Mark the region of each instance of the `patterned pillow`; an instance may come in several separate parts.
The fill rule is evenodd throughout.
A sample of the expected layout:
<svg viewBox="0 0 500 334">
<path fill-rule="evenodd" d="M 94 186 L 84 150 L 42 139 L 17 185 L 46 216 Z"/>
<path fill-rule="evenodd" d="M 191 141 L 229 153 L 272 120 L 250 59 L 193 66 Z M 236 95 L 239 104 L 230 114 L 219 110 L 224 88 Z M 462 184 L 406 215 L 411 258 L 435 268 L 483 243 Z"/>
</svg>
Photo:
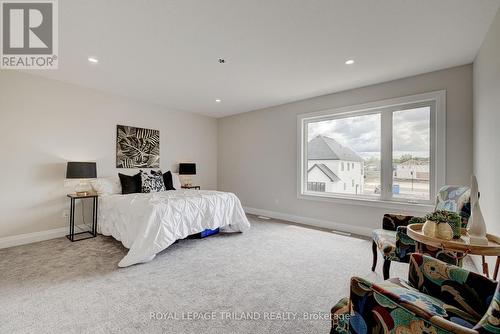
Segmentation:
<svg viewBox="0 0 500 334">
<path fill-rule="evenodd" d="M 142 191 L 142 193 L 147 193 L 165 191 L 165 187 L 162 174 L 153 173 L 149 174 L 146 172 L 141 171 Z"/>
</svg>

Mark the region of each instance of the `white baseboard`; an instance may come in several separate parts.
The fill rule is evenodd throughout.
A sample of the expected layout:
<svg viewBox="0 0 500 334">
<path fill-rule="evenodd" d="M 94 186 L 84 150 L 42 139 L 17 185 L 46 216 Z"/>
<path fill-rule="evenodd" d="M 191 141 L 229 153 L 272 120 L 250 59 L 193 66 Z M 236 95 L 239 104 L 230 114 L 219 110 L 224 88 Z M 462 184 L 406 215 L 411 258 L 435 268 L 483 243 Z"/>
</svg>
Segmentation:
<svg viewBox="0 0 500 334">
<path fill-rule="evenodd" d="M 0 238 L 0 249 L 43 241 L 62 237 L 66 236 L 69 232 L 69 225 L 68 227 L 64 227 L 43 231 L 23 234 Z M 86 225 L 81 224 L 79 225 L 75 225 L 76 229 L 76 232 L 84 231 L 92 228 Z"/>
<path fill-rule="evenodd" d="M 0 238 L 0 249 L 5 248 L 21 245 L 42 241 L 48 240 L 65 236 L 68 232 L 68 226 L 44 231 L 23 234 L 5 237 Z"/>
<path fill-rule="evenodd" d="M 260 215 L 265 216 L 276 219 L 284 220 L 301 224 L 345 232 L 371 237 L 373 229 L 366 227 L 356 226 L 338 223 L 331 221 L 323 220 L 312 218 L 294 215 L 266 210 L 247 207 L 243 207 L 244 211 L 249 214 Z"/>
</svg>

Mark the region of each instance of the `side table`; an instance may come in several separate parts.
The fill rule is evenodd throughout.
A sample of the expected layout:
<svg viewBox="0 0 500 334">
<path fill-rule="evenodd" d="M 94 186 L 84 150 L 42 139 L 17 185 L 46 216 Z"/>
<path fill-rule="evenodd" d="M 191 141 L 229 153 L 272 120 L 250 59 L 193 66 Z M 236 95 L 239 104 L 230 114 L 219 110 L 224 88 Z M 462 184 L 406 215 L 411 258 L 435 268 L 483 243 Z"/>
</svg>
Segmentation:
<svg viewBox="0 0 500 334">
<path fill-rule="evenodd" d="M 70 213 L 69 217 L 70 229 L 69 234 L 65 236 L 72 242 L 77 241 L 93 238 L 97 236 L 97 226 L 98 194 L 90 194 L 81 196 L 74 194 L 68 194 L 67 197 L 70 198 Z M 89 198 L 93 199 L 92 227 L 92 231 L 86 231 L 75 233 L 75 224 L 74 220 L 75 210 L 75 203 L 77 199 L 85 200 Z M 75 238 L 75 236 L 86 235 L 86 234 L 90 236 L 83 237 L 79 237 Z"/>
<path fill-rule="evenodd" d="M 497 280 L 500 262 L 500 237 L 491 234 L 487 234 L 488 244 L 477 244 L 471 243 L 466 229 L 462 228 L 460 239 L 445 240 L 427 236 L 424 235 L 422 231 L 423 224 L 410 224 L 407 228 L 407 232 L 408 236 L 417 242 L 417 251 L 419 242 L 420 243 L 445 250 L 467 254 L 476 255 L 480 255 L 482 258 L 483 273 L 486 277 L 490 277 L 489 272 L 488 264 L 485 259 L 486 256 L 497 256 L 495 268 L 493 274 L 493 279 Z"/>
</svg>

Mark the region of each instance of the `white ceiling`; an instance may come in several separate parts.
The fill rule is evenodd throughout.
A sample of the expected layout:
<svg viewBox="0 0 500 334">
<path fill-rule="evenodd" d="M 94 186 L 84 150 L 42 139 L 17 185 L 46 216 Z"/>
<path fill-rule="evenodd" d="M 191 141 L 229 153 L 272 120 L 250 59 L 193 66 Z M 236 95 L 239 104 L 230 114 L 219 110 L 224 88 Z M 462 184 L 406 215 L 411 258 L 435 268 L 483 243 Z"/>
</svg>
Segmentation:
<svg viewBox="0 0 500 334">
<path fill-rule="evenodd" d="M 472 62 L 500 4 L 499 0 L 180 0 L 176 1 L 156 0 L 143 1 L 135 0 L 63 0 L 59 2 L 60 20 L 60 54 L 59 71 L 38 71 L 40 75 L 154 103 L 173 109 L 220 117 L 440 69 Z M 86 60 L 90 55 L 99 58 L 99 64 L 93 65 Z M 357 62 L 349 67 L 343 63 L 352 57 Z M 226 64 L 218 65 L 218 57 L 226 58 Z M 223 103 L 215 103 L 215 98 L 221 98 Z"/>
</svg>

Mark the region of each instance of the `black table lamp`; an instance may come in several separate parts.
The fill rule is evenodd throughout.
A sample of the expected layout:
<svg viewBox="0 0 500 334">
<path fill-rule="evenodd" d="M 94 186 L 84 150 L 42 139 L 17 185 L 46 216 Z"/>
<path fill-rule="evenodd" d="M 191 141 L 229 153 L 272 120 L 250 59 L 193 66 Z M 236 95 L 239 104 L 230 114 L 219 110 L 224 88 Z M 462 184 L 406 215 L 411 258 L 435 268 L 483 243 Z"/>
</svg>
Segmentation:
<svg viewBox="0 0 500 334">
<path fill-rule="evenodd" d="M 66 175 L 66 179 L 78 179 L 80 180 L 79 184 L 75 187 L 75 191 L 78 196 L 86 196 L 90 193 L 91 189 L 90 184 L 85 180 L 90 179 L 97 178 L 97 170 L 95 162 L 68 162 L 67 165 Z"/>
<path fill-rule="evenodd" d="M 179 175 L 184 175 L 188 176 L 184 179 L 184 185 L 187 186 L 191 186 L 192 184 L 191 177 L 189 176 L 194 175 L 196 175 L 196 164 L 194 163 L 180 163 L 179 166 Z"/>
</svg>

